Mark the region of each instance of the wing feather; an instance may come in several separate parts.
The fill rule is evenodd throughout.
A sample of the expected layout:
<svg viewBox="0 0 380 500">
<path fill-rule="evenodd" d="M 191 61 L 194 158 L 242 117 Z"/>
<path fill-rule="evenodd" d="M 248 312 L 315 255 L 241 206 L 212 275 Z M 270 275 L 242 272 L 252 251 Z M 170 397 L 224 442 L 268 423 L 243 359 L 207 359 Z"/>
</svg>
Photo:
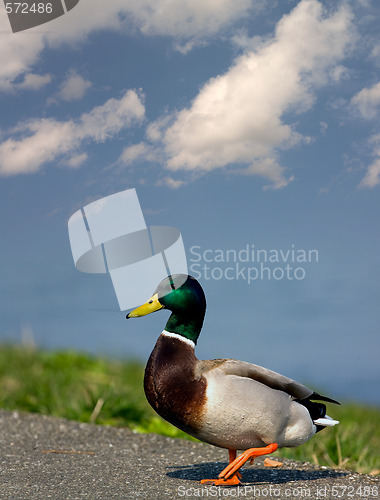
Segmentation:
<svg viewBox="0 0 380 500">
<path fill-rule="evenodd" d="M 296 399 L 302 399 L 310 397 L 313 393 L 313 391 L 307 387 L 291 379 L 276 372 L 260 366 L 242 361 L 232 360 L 227 360 L 221 367 L 226 375 L 234 375 L 249 378 L 264 384 L 273 389 L 280 390 L 288 394 Z"/>
<path fill-rule="evenodd" d="M 242 361 L 230 359 L 217 359 L 200 361 L 199 360 L 197 370 L 199 376 L 207 372 L 216 369 L 221 369 L 225 375 L 233 375 L 251 379 L 261 383 L 273 389 L 279 390 L 288 394 L 294 399 L 302 400 L 307 399 L 323 401 L 338 404 L 340 403 L 330 398 L 321 395 L 304 385 L 292 379 L 264 367 L 250 363 Z"/>
</svg>

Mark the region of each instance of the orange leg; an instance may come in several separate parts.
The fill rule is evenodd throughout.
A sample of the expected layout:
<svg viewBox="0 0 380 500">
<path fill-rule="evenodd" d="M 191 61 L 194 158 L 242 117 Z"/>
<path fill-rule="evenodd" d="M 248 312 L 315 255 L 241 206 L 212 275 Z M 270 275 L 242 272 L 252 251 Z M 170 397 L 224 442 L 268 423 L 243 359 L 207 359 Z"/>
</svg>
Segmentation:
<svg viewBox="0 0 380 500">
<path fill-rule="evenodd" d="M 237 452 L 236 450 L 229 449 L 229 464 L 236 460 Z M 236 476 L 237 476 L 239 480 L 240 478 L 241 480 L 242 476 L 240 472 L 236 472 L 235 475 Z"/>
<path fill-rule="evenodd" d="M 218 485 L 239 485 L 240 483 L 241 475 L 238 471 L 236 473 L 230 476 L 228 480 L 222 479 L 207 479 L 201 480 L 202 485 L 203 484 Z M 230 449 L 229 450 L 229 464 L 233 463 L 236 459 L 236 450 Z"/>
<path fill-rule="evenodd" d="M 222 479 L 227 480 L 233 476 L 249 459 L 252 464 L 255 457 L 263 455 L 273 453 L 278 447 L 277 443 L 272 443 L 267 446 L 260 448 L 252 448 L 245 451 L 236 459 L 231 463 L 219 474 L 219 478 L 224 478 Z"/>
</svg>

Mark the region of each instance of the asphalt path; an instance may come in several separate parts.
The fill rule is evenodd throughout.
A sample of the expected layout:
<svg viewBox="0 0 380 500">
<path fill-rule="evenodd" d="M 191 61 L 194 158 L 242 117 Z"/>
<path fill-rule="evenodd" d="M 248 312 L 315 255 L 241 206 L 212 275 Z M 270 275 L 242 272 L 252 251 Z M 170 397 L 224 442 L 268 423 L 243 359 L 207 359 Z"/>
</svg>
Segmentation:
<svg viewBox="0 0 380 500">
<path fill-rule="evenodd" d="M 195 498 L 338 499 L 372 500 L 380 497 L 380 482 L 378 477 L 364 475 L 285 460 L 281 467 L 272 469 L 263 466 L 263 458 L 256 459 L 255 464 L 243 468 L 243 484 L 238 487 L 221 487 L 200 485 L 200 480 L 204 478 L 215 478 L 227 462 L 228 451 L 201 443 L 169 438 L 153 434 L 137 434 L 127 429 L 86 424 L 45 416 L 0 410 L 0 499 L 30 500 L 39 499 L 75 500 L 80 499 L 144 499 Z"/>
</svg>

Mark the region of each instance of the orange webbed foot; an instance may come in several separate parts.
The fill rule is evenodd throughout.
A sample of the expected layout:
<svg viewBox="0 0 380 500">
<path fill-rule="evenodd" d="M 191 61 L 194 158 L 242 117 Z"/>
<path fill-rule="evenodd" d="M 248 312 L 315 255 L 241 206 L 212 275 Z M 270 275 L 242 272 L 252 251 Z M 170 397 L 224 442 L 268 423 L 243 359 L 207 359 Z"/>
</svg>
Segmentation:
<svg viewBox="0 0 380 500">
<path fill-rule="evenodd" d="M 213 485 L 218 486 L 222 485 L 227 486 L 237 486 L 241 484 L 240 480 L 242 477 L 239 471 L 234 474 L 227 479 L 220 478 L 220 474 L 218 479 L 207 479 L 201 480 L 201 484 Z M 229 449 L 229 464 L 231 464 L 236 458 L 236 450 Z"/>
<path fill-rule="evenodd" d="M 283 462 L 278 461 L 274 460 L 273 460 L 267 457 L 264 461 L 264 466 L 269 467 L 275 468 L 280 467 L 283 465 Z"/>
<path fill-rule="evenodd" d="M 218 486 L 237 486 L 241 484 L 239 477 L 241 477 L 241 473 L 237 473 L 227 479 L 220 478 L 218 479 L 205 479 L 201 480 L 201 484 L 204 484 Z"/>
</svg>

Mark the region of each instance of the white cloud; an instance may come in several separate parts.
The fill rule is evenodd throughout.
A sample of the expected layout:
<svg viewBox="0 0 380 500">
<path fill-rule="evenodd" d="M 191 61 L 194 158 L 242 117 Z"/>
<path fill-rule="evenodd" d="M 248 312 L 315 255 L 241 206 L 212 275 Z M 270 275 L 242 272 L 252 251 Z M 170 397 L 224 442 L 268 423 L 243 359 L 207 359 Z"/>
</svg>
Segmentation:
<svg viewBox="0 0 380 500">
<path fill-rule="evenodd" d="M 375 43 L 371 51 L 370 57 L 371 57 L 379 67 L 380 64 L 380 43 Z"/>
<path fill-rule="evenodd" d="M 187 183 L 184 180 L 174 179 L 170 176 L 165 176 L 157 182 L 157 185 L 162 186 L 160 185 L 164 185 L 172 189 L 177 189 Z"/>
<path fill-rule="evenodd" d="M 24 75 L 24 79 L 21 83 L 17 85 L 17 88 L 29 90 L 38 90 L 51 82 L 52 78 L 50 74 L 41 75 L 30 73 Z"/>
<path fill-rule="evenodd" d="M 118 160 L 118 163 L 124 165 L 129 165 L 138 160 L 144 158 L 149 160 L 151 151 L 151 149 L 148 144 L 142 143 L 137 144 L 133 145 L 124 148 Z"/>
<path fill-rule="evenodd" d="M 43 25 L 13 35 L 5 10 L 0 8 L 0 32 L 2 36 L 0 47 L 0 91 L 11 91 L 14 79 L 31 69 L 44 48 L 55 48 L 63 43 L 72 45 L 84 40 L 92 32 L 102 30 L 117 30 L 127 32 L 138 30 L 147 35 L 159 35 L 172 36 L 178 43 L 189 42 L 184 52 L 200 40 L 215 35 L 229 25 L 247 14 L 253 7 L 263 5 L 263 0 L 181 0 L 128 0 L 115 0 L 108 2 L 101 0 L 81 0 L 76 7 L 63 16 L 49 22 L 48 27 Z"/>
<path fill-rule="evenodd" d="M 372 120 L 379 117 L 380 103 L 380 81 L 369 87 L 365 87 L 356 94 L 351 100 L 351 105 L 354 109 L 358 110 L 362 117 L 367 120 Z M 361 189 L 370 189 L 380 185 L 380 134 L 378 133 L 371 136 L 368 141 L 369 148 L 372 150 L 372 155 L 373 159 L 367 168 L 367 171 L 364 177 L 361 181 L 358 187 Z M 379 62 L 380 48 L 380 44 L 376 44 L 373 49 L 371 56 Z"/>
<path fill-rule="evenodd" d="M 264 186 L 264 190 L 271 188 L 279 189 L 284 187 L 294 180 L 294 175 L 287 178 L 284 175 L 284 169 L 278 162 L 275 158 L 268 156 L 252 163 L 249 167 L 242 169 L 237 169 L 237 173 L 244 175 L 256 175 L 269 180 L 272 184 Z"/>
<path fill-rule="evenodd" d="M 325 136 L 327 132 L 328 128 L 328 123 L 327 123 L 323 121 L 321 121 L 319 125 L 320 125 L 320 132 L 322 136 Z"/>
<path fill-rule="evenodd" d="M 65 162 L 66 165 L 71 168 L 77 168 L 81 166 L 88 158 L 88 157 L 87 153 L 80 153 L 74 155 L 67 160 Z"/>
<path fill-rule="evenodd" d="M 369 142 L 373 149 L 373 155 L 374 159 L 372 163 L 368 166 L 367 172 L 365 176 L 359 184 L 359 188 L 372 188 L 380 184 L 380 134 L 375 134 L 370 138 Z"/>
<path fill-rule="evenodd" d="M 78 166 L 80 161 L 85 161 L 83 154 L 78 155 L 77 150 L 80 145 L 89 141 L 102 142 L 113 137 L 120 131 L 136 122 L 140 122 L 144 118 L 145 110 L 143 102 L 135 91 L 129 90 L 119 99 L 110 99 L 104 104 L 93 109 L 88 113 L 82 114 L 78 120 L 71 120 L 64 122 L 46 118 L 33 120 L 20 124 L 10 132 L 14 135 L 19 135 L 18 139 L 11 137 L 0 144 L 0 175 L 13 175 L 23 173 L 29 173 L 37 171 L 45 164 L 53 161 L 63 155 L 70 155 L 70 159 L 66 162 L 72 167 Z"/>
<path fill-rule="evenodd" d="M 59 100 L 67 101 L 67 102 L 81 99 L 92 85 L 90 81 L 85 79 L 73 70 L 69 72 L 66 78 L 61 85 L 56 97 Z"/>
<path fill-rule="evenodd" d="M 129 90 L 125 94 L 121 99 L 109 99 L 104 105 L 93 108 L 89 113 L 81 115 L 80 124 L 80 129 L 79 134 L 84 138 L 88 137 L 99 142 L 103 142 L 111 136 L 117 133 L 123 128 L 130 125 L 135 120 L 142 120 L 144 117 L 145 109 L 142 100 L 135 91 Z"/>
<path fill-rule="evenodd" d="M 44 44 L 42 36 L 38 34 L 29 36 L 25 34 L 15 35 L 11 33 L 9 21 L 4 9 L 0 9 L 0 31 L 1 35 L 0 52 L 0 91 L 8 91 L 12 90 L 12 83 L 15 78 L 23 73 L 28 72 L 37 59 L 38 55 L 44 49 Z M 9 36 L 5 34 L 9 32 Z"/>
<path fill-rule="evenodd" d="M 344 7 L 329 15 L 317 0 L 302 0 L 294 10 L 280 20 L 273 37 L 262 40 L 260 44 L 255 38 L 256 48 L 239 57 L 226 73 L 208 81 L 188 108 L 177 113 L 169 126 L 166 117 L 163 122 L 151 125 L 148 131 L 148 139 L 160 138 L 164 145 L 168 169 L 204 172 L 233 165 L 242 173 L 259 175 L 270 180 L 274 188 L 284 187 L 293 177 L 287 178 L 284 168 L 277 162 L 278 151 L 308 140 L 298 133 L 293 125 L 285 122 L 284 116 L 286 112 L 301 113 L 309 109 L 315 101 L 315 91 L 318 87 L 335 82 L 343 72 L 340 64 L 355 36 L 355 31 L 351 23 L 351 12 Z"/>
<path fill-rule="evenodd" d="M 351 105 L 358 109 L 363 118 L 368 120 L 376 118 L 380 104 L 380 81 L 369 88 L 365 87 L 351 99 Z"/>
<path fill-rule="evenodd" d="M 134 0 L 129 3 L 128 14 L 134 23 L 145 35 L 163 35 L 170 36 L 177 40 L 176 48 L 181 52 L 186 53 L 203 40 L 216 34 L 247 14 L 252 8 L 260 8 L 264 2 L 260 0 L 183 0 L 179 2 L 175 0 Z"/>
<path fill-rule="evenodd" d="M 372 188 L 380 184 L 380 152 L 378 156 L 372 163 L 368 168 L 367 172 L 365 176 L 359 185 L 360 188 Z"/>
</svg>

